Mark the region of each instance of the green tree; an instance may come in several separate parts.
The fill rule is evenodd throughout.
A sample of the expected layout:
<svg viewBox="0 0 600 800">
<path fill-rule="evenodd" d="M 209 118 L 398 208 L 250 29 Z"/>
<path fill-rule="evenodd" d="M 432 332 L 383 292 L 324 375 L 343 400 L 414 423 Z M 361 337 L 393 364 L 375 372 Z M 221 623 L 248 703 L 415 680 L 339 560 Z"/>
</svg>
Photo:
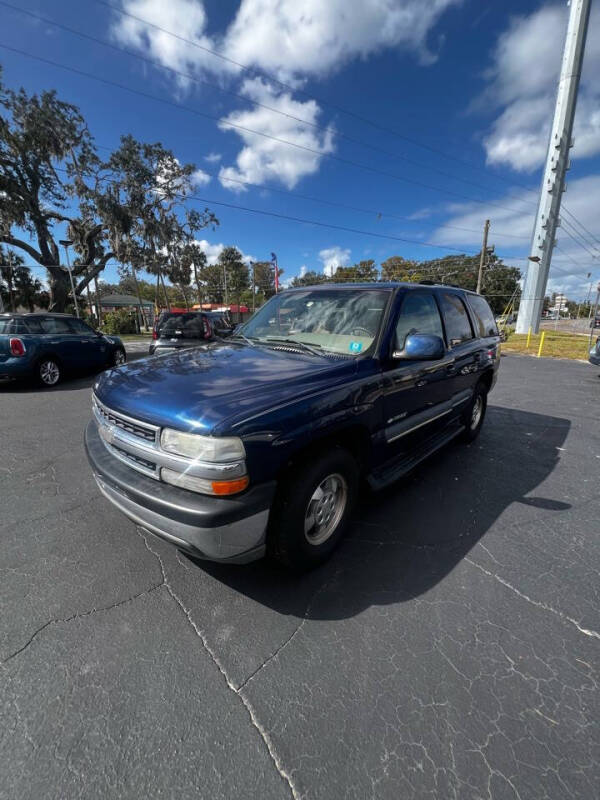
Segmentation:
<svg viewBox="0 0 600 800">
<path fill-rule="evenodd" d="M 374 260 L 363 260 L 352 266 L 346 267 L 338 267 L 330 280 L 336 283 L 359 282 L 368 282 L 377 281 L 379 276 Z"/>
<path fill-rule="evenodd" d="M 168 269 L 179 270 L 183 246 L 191 243 L 194 234 L 202 228 L 217 225 L 219 220 L 207 208 L 201 212 L 186 208 L 186 200 L 194 190 L 193 177 L 196 165 L 190 164 L 181 165 L 173 153 L 159 143 L 149 144 L 139 142 L 131 136 L 122 136 L 120 146 L 99 169 L 98 182 L 102 189 L 95 205 L 106 228 L 111 247 L 120 261 L 127 267 L 137 285 L 137 271 L 144 270 L 156 276 L 162 287 L 167 306 L 171 303 L 164 278 Z"/>
<path fill-rule="evenodd" d="M 307 271 L 303 276 L 295 276 L 290 283 L 292 288 L 307 286 L 316 285 L 328 282 L 328 278 L 323 272 Z"/>
<path fill-rule="evenodd" d="M 243 259 L 241 252 L 236 247 L 230 246 L 224 248 L 219 255 L 217 265 L 223 274 L 223 288 L 226 303 L 231 303 L 232 297 L 236 304 L 240 305 L 242 293 L 250 287 L 250 281 L 249 270 Z"/>
<path fill-rule="evenodd" d="M 268 299 L 275 294 L 275 281 L 274 268 L 272 262 L 268 261 L 256 261 L 253 266 L 255 287 L 257 292 L 261 295 L 264 300 Z M 279 272 L 280 276 L 283 271 L 280 269 Z"/>
<path fill-rule="evenodd" d="M 420 266 L 418 262 L 411 260 L 407 260 L 400 256 L 392 256 L 381 263 L 381 279 L 385 281 L 412 281 L 421 279 Z"/>
<path fill-rule="evenodd" d="M 73 270 L 77 294 L 81 294 L 90 282 L 104 267 L 111 255 L 99 246 L 104 234 L 102 227 L 89 217 L 89 205 L 83 209 L 80 217 L 71 211 L 71 198 L 79 198 L 78 185 L 90 179 L 96 159 L 93 143 L 85 122 L 77 107 L 59 100 L 54 91 L 28 95 L 23 88 L 16 92 L 6 88 L 0 81 L 0 223 L 0 241 L 13 246 L 47 269 L 51 296 L 51 310 L 63 311 L 71 288 L 68 272 L 63 265 L 59 244 L 60 228 L 81 248 L 81 257 L 75 259 Z"/>
</svg>

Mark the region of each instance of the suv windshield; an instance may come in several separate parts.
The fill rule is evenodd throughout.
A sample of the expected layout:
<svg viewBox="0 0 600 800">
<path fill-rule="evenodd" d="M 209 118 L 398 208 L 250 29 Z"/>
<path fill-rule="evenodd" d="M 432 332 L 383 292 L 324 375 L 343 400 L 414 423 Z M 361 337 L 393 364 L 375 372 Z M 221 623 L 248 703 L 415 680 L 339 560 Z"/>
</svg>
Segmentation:
<svg viewBox="0 0 600 800">
<path fill-rule="evenodd" d="M 390 294 L 390 290 L 350 289 L 331 288 L 289 292 L 275 296 L 243 326 L 240 333 L 247 338 L 267 343 L 271 340 L 286 340 L 300 343 L 328 352 L 354 356 L 366 353 L 374 345 Z"/>
</svg>

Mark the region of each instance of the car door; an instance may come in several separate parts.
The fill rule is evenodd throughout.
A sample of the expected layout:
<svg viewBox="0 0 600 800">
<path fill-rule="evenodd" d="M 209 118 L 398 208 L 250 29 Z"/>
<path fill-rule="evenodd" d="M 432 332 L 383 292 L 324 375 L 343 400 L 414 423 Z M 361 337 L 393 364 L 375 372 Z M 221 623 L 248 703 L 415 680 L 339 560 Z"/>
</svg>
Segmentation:
<svg viewBox="0 0 600 800">
<path fill-rule="evenodd" d="M 49 353 L 58 357 L 65 368 L 77 368 L 79 355 L 77 342 L 68 324 L 67 317 L 54 316 L 38 317 L 40 328 L 43 334 L 41 346 L 43 353 Z"/>
<path fill-rule="evenodd" d="M 428 436 L 438 424 L 442 424 L 449 411 L 452 392 L 452 375 L 453 358 L 449 355 L 434 361 L 412 361 L 392 359 L 391 354 L 383 370 L 384 431 L 390 457 L 412 448 L 419 440 Z M 441 316 L 433 292 L 426 290 L 409 290 L 404 295 L 394 323 L 395 331 L 394 351 L 402 351 L 407 335 L 415 333 L 437 335 L 443 340 L 444 334 Z"/>
<path fill-rule="evenodd" d="M 76 358 L 78 367 L 84 369 L 92 369 L 97 368 L 106 364 L 108 359 L 108 354 L 106 341 L 102 337 L 98 336 L 94 330 L 83 321 L 77 318 L 68 318 L 67 322 L 73 337 L 73 348 L 74 358 Z"/>
<path fill-rule="evenodd" d="M 447 344 L 454 362 L 451 368 L 452 379 L 451 384 L 455 403 L 466 403 L 471 395 L 475 379 L 475 375 L 478 371 L 482 348 L 480 339 L 476 338 L 463 296 L 457 292 L 439 290 L 438 297 L 443 317 Z"/>
</svg>

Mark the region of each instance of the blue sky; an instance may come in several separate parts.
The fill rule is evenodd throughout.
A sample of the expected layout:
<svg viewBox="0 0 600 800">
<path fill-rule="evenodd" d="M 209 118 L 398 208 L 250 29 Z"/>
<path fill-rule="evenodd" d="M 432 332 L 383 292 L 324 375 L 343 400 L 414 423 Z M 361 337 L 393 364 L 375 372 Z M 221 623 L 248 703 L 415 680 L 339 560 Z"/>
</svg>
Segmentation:
<svg viewBox="0 0 600 800">
<path fill-rule="evenodd" d="M 485 217 L 491 218 L 490 240 L 505 260 L 523 267 L 527 255 L 568 13 L 566 2 L 454 0 L 363 0 L 358 4 L 340 0 L 168 0 L 108 0 L 139 19 L 122 15 L 96 0 L 11 0 L 16 6 L 129 50 L 179 74 L 95 43 L 2 6 L 1 43 L 205 113 L 209 119 L 0 48 L 5 83 L 32 91 L 55 88 L 61 98 L 79 105 L 99 146 L 114 147 L 123 132 L 170 147 L 181 162 L 194 162 L 199 167 L 197 193 L 221 220 L 219 229 L 201 234 L 209 259 L 217 257 L 220 245 L 234 244 L 253 259 L 268 259 L 274 250 L 287 279 L 305 269 L 321 270 L 371 257 L 378 262 L 391 255 L 427 260 L 457 250 L 477 252 Z M 600 241 L 597 210 L 600 199 L 600 87 L 593 77 L 600 68 L 600 15 L 593 10 L 580 96 L 565 206 Z M 587 272 L 600 279 L 600 245 L 585 234 L 587 249 L 561 229 L 549 287 L 579 297 L 588 290 Z M 217 205 L 231 204 L 409 240 L 399 241 L 298 223 Z M 297 194 L 365 210 L 360 212 L 299 198 Z M 570 234 L 584 233 L 568 216 Z M 241 125 L 258 133 L 237 131 L 226 123 Z M 256 68 L 251 74 L 231 61 Z M 105 278 L 113 280 L 117 271 L 110 267 Z"/>
</svg>

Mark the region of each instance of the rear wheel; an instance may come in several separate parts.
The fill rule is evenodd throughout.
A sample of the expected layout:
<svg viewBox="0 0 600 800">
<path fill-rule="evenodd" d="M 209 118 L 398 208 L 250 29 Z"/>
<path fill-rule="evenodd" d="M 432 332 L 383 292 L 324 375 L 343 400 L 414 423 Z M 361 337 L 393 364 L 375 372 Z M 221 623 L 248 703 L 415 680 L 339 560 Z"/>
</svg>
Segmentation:
<svg viewBox="0 0 600 800">
<path fill-rule="evenodd" d="M 61 369 L 59 363 L 52 357 L 47 357 L 41 359 L 38 365 L 38 379 L 40 384 L 44 387 L 51 387 L 56 385 L 60 381 L 61 375 Z"/>
<path fill-rule="evenodd" d="M 465 429 L 462 435 L 463 440 L 467 442 L 474 441 L 480 433 L 484 420 L 487 407 L 487 396 L 488 390 L 485 384 L 479 382 L 474 391 L 472 399 L 463 416 L 463 422 Z"/>
<path fill-rule="evenodd" d="M 267 542 L 270 555 L 289 568 L 299 571 L 310 569 L 326 560 L 344 535 L 352 509 L 358 486 L 358 469 L 355 459 L 347 452 L 339 447 L 328 453 L 321 453 L 304 461 L 287 476 L 280 488 L 273 511 Z"/>
</svg>

